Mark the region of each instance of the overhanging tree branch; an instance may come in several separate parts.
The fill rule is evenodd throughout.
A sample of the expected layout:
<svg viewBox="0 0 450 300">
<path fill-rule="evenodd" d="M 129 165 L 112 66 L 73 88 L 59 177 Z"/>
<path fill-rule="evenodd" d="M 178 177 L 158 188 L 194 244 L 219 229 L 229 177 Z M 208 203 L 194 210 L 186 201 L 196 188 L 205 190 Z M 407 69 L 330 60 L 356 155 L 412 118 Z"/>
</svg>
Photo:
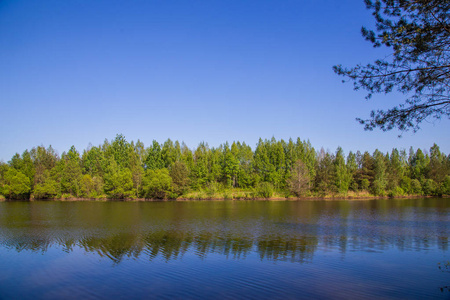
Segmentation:
<svg viewBox="0 0 450 300">
<path fill-rule="evenodd" d="M 365 120 L 357 118 L 367 131 L 376 128 L 387 130 L 395 128 L 405 131 L 411 129 L 418 130 L 420 122 L 429 117 L 440 119 L 444 116 L 450 117 L 450 29 L 450 1 L 428 0 L 365 0 L 366 7 L 371 10 L 376 22 L 376 30 L 372 31 L 363 27 L 361 31 L 364 38 L 372 43 L 375 48 L 383 45 L 393 50 L 392 55 L 382 60 L 378 60 L 365 66 L 358 65 L 353 68 L 347 69 L 339 65 L 333 67 L 334 73 L 348 78 L 353 81 L 355 90 L 364 89 L 368 92 L 367 99 L 371 97 L 373 93 L 389 93 L 393 91 L 398 91 L 408 96 L 404 103 L 387 110 L 372 111 L 370 119 Z"/>
</svg>

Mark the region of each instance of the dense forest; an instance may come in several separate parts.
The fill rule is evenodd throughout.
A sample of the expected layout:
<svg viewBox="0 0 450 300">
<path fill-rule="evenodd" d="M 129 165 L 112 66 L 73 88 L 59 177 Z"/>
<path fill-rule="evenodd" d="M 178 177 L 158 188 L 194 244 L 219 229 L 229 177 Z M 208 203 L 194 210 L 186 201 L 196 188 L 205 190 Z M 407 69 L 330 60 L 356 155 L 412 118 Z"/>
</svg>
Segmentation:
<svg viewBox="0 0 450 300">
<path fill-rule="evenodd" d="M 407 151 L 394 149 L 389 153 L 383 153 L 376 149 L 374 153 L 349 152 L 347 157 L 339 146 L 334 154 L 324 150 L 316 151 L 308 141 L 296 140 L 260 139 L 254 151 L 248 144 L 239 142 L 225 143 L 216 148 L 202 142 L 196 149 L 190 149 L 183 143 L 169 139 L 162 144 L 154 140 L 148 148 L 140 141 L 128 142 L 122 134 L 111 141 L 106 140 L 102 145 L 89 147 L 81 153 L 74 146 L 60 155 L 51 147 L 39 146 L 14 155 L 8 163 L 0 162 L 0 198 L 23 200 L 30 199 L 66 199 L 70 198 L 113 199 L 130 199 L 134 198 L 159 199 L 189 198 L 194 199 L 236 199 L 300 197 L 394 196 L 420 195 L 440 196 L 450 194 L 450 155 L 443 154 L 435 143 L 428 151 L 411 148 Z"/>
</svg>

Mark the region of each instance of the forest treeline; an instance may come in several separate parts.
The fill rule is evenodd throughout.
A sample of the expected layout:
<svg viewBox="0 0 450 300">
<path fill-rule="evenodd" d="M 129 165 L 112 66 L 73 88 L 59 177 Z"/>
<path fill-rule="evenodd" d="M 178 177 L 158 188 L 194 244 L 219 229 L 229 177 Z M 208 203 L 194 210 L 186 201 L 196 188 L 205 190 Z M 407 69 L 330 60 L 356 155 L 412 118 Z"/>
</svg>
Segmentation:
<svg viewBox="0 0 450 300">
<path fill-rule="evenodd" d="M 212 198 L 239 199 L 281 197 L 316 197 L 358 195 L 391 196 L 416 195 L 430 195 L 437 196 L 450 194 L 450 155 L 443 154 L 435 143 L 428 151 L 411 148 L 407 151 L 394 149 L 387 154 L 377 150 L 373 153 L 349 152 L 347 157 L 339 146 L 334 154 L 324 150 L 316 151 L 308 141 L 294 140 L 260 139 L 254 151 L 248 144 L 239 142 L 225 143 L 215 148 L 203 142 L 195 149 L 189 149 L 184 143 L 168 140 L 161 144 L 154 140 L 148 148 L 140 141 L 128 142 L 123 135 L 117 135 L 113 141 L 106 140 L 102 145 L 89 147 L 81 153 L 74 146 L 60 155 L 51 147 L 39 146 L 14 155 L 8 163 L 0 162 L 0 195 L 7 199 L 109 198 L 114 199 L 146 198 L 151 199 L 200 198 Z"/>
</svg>

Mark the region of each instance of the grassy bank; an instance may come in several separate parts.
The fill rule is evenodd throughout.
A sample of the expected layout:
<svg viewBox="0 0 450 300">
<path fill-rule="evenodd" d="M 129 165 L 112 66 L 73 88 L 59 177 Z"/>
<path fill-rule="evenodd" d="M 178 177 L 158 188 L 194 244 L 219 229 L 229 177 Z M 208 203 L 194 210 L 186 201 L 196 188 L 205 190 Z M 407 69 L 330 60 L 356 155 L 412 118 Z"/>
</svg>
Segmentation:
<svg viewBox="0 0 450 300">
<path fill-rule="evenodd" d="M 188 192 L 178 198 L 170 199 L 127 198 L 121 199 L 107 198 L 106 196 L 93 198 L 72 197 L 66 194 L 64 197 L 47 199 L 38 199 L 31 197 L 29 201 L 93 201 L 97 202 L 114 201 L 143 201 L 192 201 L 196 200 L 215 201 L 223 201 L 232 200 L 236 201 L 243 200 L 286 201 L 317 200 L 324 200 L 328 201 L 337 200 L 368 200 L 377 199 L 400 198 L 429 198 L 433 196 L 415 195 L 393 195 L 377 196 L 365 191 L 359 191 L 357 192 L 351 191 L 345 194 L 333 193 L 324 194 L 314 193 L 300 197 L 292 195 L 286 195 L 282 193 L 274 191 L 270 197 L 263 197 L 254 190 L 232 189 L 228 189 L 213 191 L 206 189 L 204 190 Z M 0 195 L 0 201 L 7 201 L 4 196 Z M 442 198 L 448 198 L 450 195 L 443 195 Z"/>
</svg>

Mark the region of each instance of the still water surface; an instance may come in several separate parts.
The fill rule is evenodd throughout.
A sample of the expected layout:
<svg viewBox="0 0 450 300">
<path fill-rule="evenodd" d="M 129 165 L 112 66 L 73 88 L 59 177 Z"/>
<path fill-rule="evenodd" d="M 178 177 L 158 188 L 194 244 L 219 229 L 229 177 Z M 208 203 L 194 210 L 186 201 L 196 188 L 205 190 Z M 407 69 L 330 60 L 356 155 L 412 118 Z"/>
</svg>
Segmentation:
<svg viewBox="0 0 450 300">
<path fill-rule="evenodd" d="M 297 201 L 275 202 L 264 201 L 120 202 L 0 202 L 0 299 L 104 299 L 119 298 L 246 299 L 296 299 L 326 298 L 339 299 L 360 298 L 450 299 L 450 266 L 446 268 L 445 263 L 450 261 L 449 241 L 450 233 L 450 199 L 392 199 L 363 201 Z"/>
</svg>

